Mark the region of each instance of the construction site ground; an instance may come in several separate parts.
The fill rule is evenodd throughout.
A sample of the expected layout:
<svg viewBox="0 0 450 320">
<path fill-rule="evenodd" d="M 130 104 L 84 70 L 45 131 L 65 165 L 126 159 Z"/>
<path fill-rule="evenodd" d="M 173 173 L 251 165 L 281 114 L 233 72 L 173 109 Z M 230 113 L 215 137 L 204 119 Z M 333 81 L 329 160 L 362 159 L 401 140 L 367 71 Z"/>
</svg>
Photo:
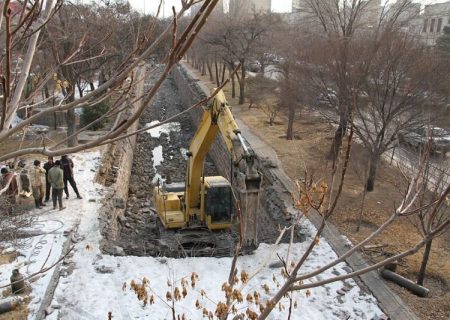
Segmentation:
<svg viewBox="0 0 450 320">
<path fill-rule="evenodd" d="M 182 230 L 165 230 L 154 212 L 150 209 L 153 205 L 153 187 L 162 181 L 158 182 L 158 178 L 167 182 L 181 182 L 185 181 L 186 165 L 186 151 L 195 132 L 195 128 L 189 115 L 184 113 L 174 121 L 138 135 L 133 157 L 133 164 L 130 178 L 128 199 L 124 215 L 119 218 L 121 229 L 119 237 L 109 242 L 104 251 L 115 255 L 115 246 L 121 247 L 127 255 L 179 257 L 192 256 L 229 256 L 233 254 L 234 243 L 238 238 L 237 224 L 229 230 L 218 232 L 186 228 Z M 163 84 L 149 107 L 140 117 L 140 127 L 150 124 L 162 121 L 181 112 L 184 107 L 178 90 L 172 79 L 168 78 Z M 263 187 L 262 203 L 260 207 L 258 229 L 258 240 L 267 244 L 275 242 L 279 235 L 279 227 L 289 224 L 278 206 L 281 201 L 278 196 Z M 203 167 L 206 176 L 218 175 L 219 171 L 212 160 L 208 156 Z M 289 237 L 287 233 L 280 242 L 289 242 Z M 147 80 L 150 84 L 154 79 L 155 73 Z M 299 240 L 303 234 L 296 234 L 295 241 Z"/>
<path fill-rule="evenodd" d="M 224 90 L 236 116 L 251 128 L 253 132 L 274 149 L 284 169 L 291 179 L 303 178 L 305 170 L 317 179 L 324 178 L 325 169 L 330 165 L 324 160 L 334 133 L 334 128 L 317 115 L 304 110 L 299 110 L 294 128 L 296 139 L 291 141 L 285 139 L 287 119 L 280 111 L 273 126 L 269 126 L 269 116 L 259 107 L 248 109 L 248 104 L 238 105 L 237 100 L 231 98 L 230 89 L 228 85 Z M 353 146 L 352 161 L 346 179 L 346 184 L 337 211 L 332 220 L 333 224 L 338 227 L 339 231 L 354 243 L 363 239 L 387 218 L 401 198 L 400 191 L 402 176 L 398 169 L 385 162 L 380 166 L 374 192 L 367 194 L 364 206 L 364 220 L 360 232 L 355 232 L 360 209 L 364 182 L 361 178 L 363 165 L 362 148 L 356 144 Z M 430 297 L 420 298 L 394 284 L 388 284 L 408 305 L 416 314 L 419 319 L 448 319 L 450 304 L 449 280 L 450 276 L 450 231 L 434 241 L 428 266 L 425 286 L 430 289 Z M 387 255 L 401 251 L 414 245 L 420 236 L 411 220 L 404 219 L 394 224 L 387 232 L 381 234 L 373 243 L 385 246 L 381 249 L 365 256 L 368 261 L 377 261 Z M 398 272 L 414 281 L 421 262 L 423 249 L 417 255 L 409 257 L 400 263 Z M 19 140 L 11 145 L 0 147 L 1 152 L 18 148 Z M 212 88 L 216 85 L 209 81 L 209 77 L 196 75 Z M 0 258 L 0 264 L 4 262 Z"/>
<path fill-rule="evenodd" d="M 273 125 L 269 126 L 269 115 L 259 106 L 248 108 L 248 103 L 239 106 L 237 97 L 231 98 L 231 85 L 227 84 L 224 91 L 236 117 L 240 119 L 257 135 L 275 150 L 284 170 L 292 180 L 304 178 L 305 172 L 317 179 L 328 179 L 324 172 L 330 172 L 330 163 L 325 159 L 335 132 L 335 128 L 317 114 L 305 108 L 297 111 L 294 127 L 294 140 L 286 140 L 287 118 L 282 109 L 278 114 Z M 358 243 L 369 235 L 391 215 L 396 205 L 400 203 L 406 182 L 400 170 L 386 161 L 381 162 L 378 171 L 374 191 L 367 194 L 364 202 L 363 219 L 360 230 L 355 232 L 360 213 L 364 186 L 363 174 L 366 160 L 362 146 L 354 143 L 352 147 L 351 162 L 345 180 L 345 184 L 341 198 L 331 221 L 344 236 L 354 243 Z M 423 285 L 431 290 L 428 298 L 420 298 L 395 284 L 388 282 L 389 287 L 400 296 L 419 319 L 448 319 L 450 311 L 450 230 L 434 241 L 427 268 L 427 274 Z M 374 240 L 372 244 L 379 245 L 378 250 L 364 252 L 368 262 L 377 262 L 384 258 L 414 246 L 421 237 L 413 220 L 407 217 L 399 220 Z M 416 254 L 400 261 L 397 272 L 415 282 L 422 259 L 423 249 Z M 212 89 L 217 85 L 211 82 L 208 75 L 203 75 L 191 67 L 196 76 Z M 273 100 L 267 103 L 276 103 L 275 89 Z"/>
</svg>

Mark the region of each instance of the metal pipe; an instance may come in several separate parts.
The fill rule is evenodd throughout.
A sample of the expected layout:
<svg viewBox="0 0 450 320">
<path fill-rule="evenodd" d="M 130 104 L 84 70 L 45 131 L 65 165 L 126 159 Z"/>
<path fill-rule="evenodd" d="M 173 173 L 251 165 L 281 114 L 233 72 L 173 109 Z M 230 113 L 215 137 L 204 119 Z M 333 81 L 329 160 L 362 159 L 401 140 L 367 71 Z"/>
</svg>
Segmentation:
<svg viewBox="0 0 450 320">
<path fill-rule="evenodd" d="M 247 147 L 243 138 L 240 132 L 239 132 L 236 134 L 243 148 L 244 152 L 246 156 L 250 156 L 250 153 L 248 147 Z"/>
</svg>

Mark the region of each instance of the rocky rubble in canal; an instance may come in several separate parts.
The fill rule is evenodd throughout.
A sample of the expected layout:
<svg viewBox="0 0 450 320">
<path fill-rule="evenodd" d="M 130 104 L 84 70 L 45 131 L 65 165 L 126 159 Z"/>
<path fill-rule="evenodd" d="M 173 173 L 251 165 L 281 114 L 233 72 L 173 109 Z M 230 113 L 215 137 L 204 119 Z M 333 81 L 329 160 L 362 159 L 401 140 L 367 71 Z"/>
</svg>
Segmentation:
<svg viewBox="0 0 450 320">
<path fill-rule="evenodd" d="M 180 257 L 190 255 L 197 255 L 194 250 L 198 251 L 198 255 L 212 255 L 216 256 L 231 255 L 234 247 L 233 243 L 238 238 L 237 227 L 227 231 L 210 233 L 206 232 L 189 231 L 185 234 L 174 230 L 164 230 L 156 214 L 152 208 L 152 197 L 153 187 L 162 179 L 167 182 L 183 182 L 185 177 L 187 159 L 185 155 L 196 129 L 193 125 L 188 113 L 178 116 L 174 121 L 139 134 L 134 152 L 134 159 L 131 172 L 126 208 L 123 216 L 119 217 L 120 235 L 116 241 L 110 241 L 104 250 L 112 255 L 161 256 L 169 256 Z M 258 226 L 259 242 L 273 243 L 279 235 L 280 226 L 288 224 L 289 220 L 288 210 L 279 195 L 284 191 L 273 186 L 273 178 L 264 180 L 264 191 L 260 194 L 262 204 Z M 140 118 L 140 128 L 161 122 L 174 115 L 184 110 L 177 88 L 170 77 L 163 84 L 149 107 Z M 217 171 L 212 161 L 207 157 L 204 168 L 205 175 L 218 175 Z M 189 243 L 192 238 L 194 242 L 201 238 L 207 244 L 211 238 L 211 247 L 203 247 L 198 250 L 195 243 Z M 299 234 L 297 241 L 303 236 Z M 183 240 L 188 243 L 186 248 Z M 287 236 L 282 241 L 288 241 Z"/>
</svg>

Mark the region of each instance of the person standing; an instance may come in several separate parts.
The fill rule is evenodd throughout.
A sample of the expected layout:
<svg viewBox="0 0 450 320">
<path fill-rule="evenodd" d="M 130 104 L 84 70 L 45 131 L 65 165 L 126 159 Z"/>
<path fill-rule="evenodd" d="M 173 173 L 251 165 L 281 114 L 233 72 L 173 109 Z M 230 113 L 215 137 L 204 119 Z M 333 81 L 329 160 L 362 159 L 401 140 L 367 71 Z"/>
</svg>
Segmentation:
<svg viewBox="0 0 450 320">
<path fill-rule="evenodd" d="M 80 195 L 75 181 L 73 175 L 73 169 L 74 165 L 72 160 L 66 155 L 61 156 L 61 166 L 63 171 L 64 187 L 64 191 L 66 195 L 66 199 L 70 198 L 69 197 L 69 192 L 67 182 L 69 182 L 72 188 L 76 194 L 78 199 L 82 199 L 81 195 Z"/>
<path fill-rule="evenodd" d="M 16 202 L 16 197 L 18 193 L 18 185 L 17 180 L 13 172 L 11 172 L 5 167 L 1 169 L 0 192 L 1 190 L 0 194 L 4 194 L 8 202 L 13 206 Z"/>
<path fill-rule="evenodd" d="M 49 170 L 48 175 L 48 179 L 51 185 L 52 193 L 53 209 L 57 209 L 57 202 L 59 205 L 59 210 L 66 209 L 63 206 L 62 199 L 64 187 L 64 181 L 63 177 L 64 177 L 63 171 L 61 168 L 61 164 L 59 160 L 55 161 L 55 162 L 53 167 Z"/>
<path fill-rule="evenodd" d="M 44 193 L 45 195 L 44 187 L 45 171 L 44 169 L 40 167 L 40 163 L 39 159 L 34 161 L 34 166 L 31 172 L 30 178 L 31 178 L 32 193 L 35 201 L 35 205 L 37 209 L 41 209 L 41 207 L 46 205 L 43 203 Z"/>
<path fill-rule="evenodd" d="M 48 173 L 50 169 L 54 166 L 53 157 L 49 155 L 48 160 L 44 165 L 43 168 L 45 169 L 46 173 L 46 185 L 45 198 L 45 202 L 48 202 L 50 198 L 50 195 L 51 185 L 48 179 Z"/>
</svg>

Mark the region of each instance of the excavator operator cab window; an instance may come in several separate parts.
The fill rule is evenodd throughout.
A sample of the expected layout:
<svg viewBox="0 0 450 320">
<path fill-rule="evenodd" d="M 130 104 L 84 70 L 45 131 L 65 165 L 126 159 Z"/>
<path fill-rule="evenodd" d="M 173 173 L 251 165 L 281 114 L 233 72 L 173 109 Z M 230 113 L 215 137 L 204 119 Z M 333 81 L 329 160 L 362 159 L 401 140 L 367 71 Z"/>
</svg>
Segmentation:
<svg viewBox="0 0 450 320">
<path fill-rule="evenodd" d="M 223 186 L 219 187 L 209 187 L 205 196 L 205 214 L 211 216 L 212 223 L 230 221 L 233 213 L 233 209 L 232 192 L 230 186 Z"/>
</svg>

